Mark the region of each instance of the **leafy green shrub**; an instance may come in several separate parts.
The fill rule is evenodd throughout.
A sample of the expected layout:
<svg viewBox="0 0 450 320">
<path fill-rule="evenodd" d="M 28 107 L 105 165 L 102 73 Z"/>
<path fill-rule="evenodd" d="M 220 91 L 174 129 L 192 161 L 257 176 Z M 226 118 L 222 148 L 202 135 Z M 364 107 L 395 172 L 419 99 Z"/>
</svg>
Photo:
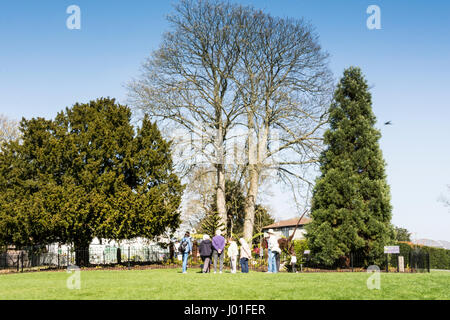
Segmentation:
<svg viewBox="0 0 450 320">
<path fill-rule="evenodd" d="M 411 245 L 408 243 L 402 242 L 400 242 L 395 245 L 398 245 L 400 250 L 400 254 L 399 255 L 404 257 L 404 264 L 406 268 L 409 268 L 411 263 L 410 262 L 410 253 L 412 249 Z"/>
<path fill-rule="evenodd" d="M 400 242 L 396 244 L 400 246 L 400 255 L 404 256 L 405 267 L 409 267 L 410 263 L 409 259 L 410 257 L 410 253 L 413 248 L 419 248 L 429 253 L 430 261 L 430 269 L 445 269 L 450 270 L 450 250 L 439 248 L 424 246 L 413 245 L 412 243 L 406 242 Z"/>
<path fill-rule="evenodd" d="M 203 239 L 203 234 L 192 234 L 191 237 L 193 241 L 196 240 L 197 240 L 199 244 Z"/>
<path fill-rule="evenodd" d="M 304 254 L 304 251 L 309 249 L 308 243 L 306 239 L 302 240 L 294 240 L 293 242 L 293 246 L 296 254 L 297 260 L 297 266 L 300 267 L 300 264 L 304 264 L 306 261 L 308 257 L 308 256 Z"/>
<path fill-rule="evenodd" d="M 423 247 L 430 255 L 430 268 L 433 269 L 450 269 L 450 250 L 445 249 L 441 248 L 427 247 Z"/>
<path fill-rule="evenodd" d="M 293 240 L 292 243 L 292 248 L 294 249 L 296 256 L 297 259 L 296 268 L 300 269 L 300 265 L 305 263 L 309 255 L 305 255 L 304 252 L 305 250 L 309 250 L 308 244 L 306 239 L 301 239 L 303 240 Z M 290 263 L 291 259 L 291 255 L 286 255 L 285 260 L 285 266 L 284 264 L 285 269 L 289 272 L 291 271 L 292 267 Z"/>
</svg>

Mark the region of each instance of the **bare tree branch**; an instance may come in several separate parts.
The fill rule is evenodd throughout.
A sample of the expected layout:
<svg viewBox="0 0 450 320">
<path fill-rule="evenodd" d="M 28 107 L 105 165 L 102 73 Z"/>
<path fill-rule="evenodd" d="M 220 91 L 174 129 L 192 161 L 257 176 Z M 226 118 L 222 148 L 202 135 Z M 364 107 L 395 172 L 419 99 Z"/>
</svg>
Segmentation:
<svg viewBox="0 0 450 320">
<path fill-rule="evenodd" d="M 18 139 L 20 136 L 19 125 L 17 121 L 9 119 L 8 117 L 2 114 L 0 114 L 0 146 L 9 141 Z"/>
</svg>

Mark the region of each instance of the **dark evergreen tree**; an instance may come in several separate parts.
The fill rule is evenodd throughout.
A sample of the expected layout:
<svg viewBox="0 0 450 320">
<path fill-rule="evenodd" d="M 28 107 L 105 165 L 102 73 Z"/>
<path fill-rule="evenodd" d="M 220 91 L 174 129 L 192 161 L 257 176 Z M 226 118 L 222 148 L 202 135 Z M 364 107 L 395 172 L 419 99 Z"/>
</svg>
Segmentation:
<svg viewBox="0 0 450 320">
<path fill-rule="evenodd" d="M 14 141 L 7 143 L 0 154 L 0 242 L 22 246 L 56 242 L 73 244 L 79 253 L 85 252 L 94 237 L 120 240 L 141 237 L 151 238 L 161 234 L 167 229 L 175 230 L 179 224 L 179 210 L 183 187 L 174 173 L 169 142 L 163 139 L 157 127 L 146 116 L 136 134 L 130 122 L 131 112 L 128 107 L 116 104 L 114 99 L 100 99 L 86 104 L 77 104 L 58 114 L 54 121 L 41 118 L 21 121 L 22 142 Z M 76 263 L 81 266 L 87 263 L 87 257 L 78 253 Z"/>
<path fill-rule="evenodd" d="M 245 198 L 244 194 L 243 189 L 240 183 L 235 181 L 230 180 L 226 180 L 226 187 L 225 191 L 227 214 L 227 235 L 229 236 L 233 235 L 237 237 L 238 236 L 242 236 L 245 217 Z"/>
<path fill-rule="evenodd" d="M 222 224 L 223 231 L 225 231 L 227 236 L 236 235 L 237 233 L 241 234 L 243 226 L 245 214 L 244 209 L 245 198 L 243 192 L 242 187 L 238 182 L 227 179 L 225 182 L 225 195 L 227 215 L 227 220 L 226 226 Z M 210 205 L 211 213 L 206 216 L 200 223 L 202 225 L 205 220 L 211 219 L 215 220 L 215 216 L 214 212 L 218 211 L 217 208 L 216 194 L 214 194 Z"/>
<path fill-rule="evenodd" d="M 263 227 L 275 223 L 275 219 L 273 218 L 265 207 L 259 204 L 258 203 L 255 207 L 255 217 L 254 230 L 253 234 L 257 234 L 262 232 Z"/>
<path fill-rule="evenodd" d="M 312 252 L 317 261 L 325 265 L 336 265 L 340 259 L 349 257 L 350 251 L 364 257 L 367 263 L 378 263 L 383 255 L 383 246 L 389 244 L 394 234 L 390 223 L 391 217 L 390 190 L 386 181 L 385 164 L 378 142 L 381 136 L 380 131 L 375 128 L 376 118 L 372 110 L 371 94 L 360 69 L 354 66 L 346 70 L 336 89 L 329 116 L 330 128 L 325 132 L 324 141 L 327 147 L 320 156 L 321 176 L 317 179 L 313 195 L 311 215 L 312 223 L 306 226 L 309 245 Z"/>
<path fill-rule="evenodd" d="M 241 184 L 238 182 L 230 180 L 226 180 L 226 197 L 227 219 L 226 233 L 228 237 L 232 235 L 237 238 L 238 238 L 243 236 L 243 232 L 245 217 L 245 198 L 243 189 Z M 262 227 L 273 223 L 274 219 L 270 215 L 266 208 L 258 204 L 255 207 L 255 213 L 254 234 L 261 233 Z M 215 194 L 210 205 L 211 209 L 211 213 L 206 216 L 200 223 L 201 227 L 200 231 L 209 234 L 210 230 L 218 227 L 218 221 L 216 215 L 217 208 Z M 222 223 L 220 226 L 225 231 L 224 225 Z M 204 224 L 210 226 L 206 228 L 203 227 Z M 209 230 L 206 232 L 203 230 Z"/>
<path fill-rule="evenodd" d="M 405 228 L 398 227 L 394 227 L 395 235 L 395 240 L 398 241 L 403 241 L 410 242 L 411 240 L 411 233 Z"/>
<path fill-rule="evenodd" d="M 225 227 L 221 220 L 221 218 L 217 210 L 214 210 L 209 213 L 200 223 L 200 227 L 199 232 L 204 234 L 208 234 L 211 238 L 216 235 L 215 234 L 218 229 L 219 230 L 224 231 Z"/>
<path fill-rule="evenodd" d="M 256 244 L 261 243 L 261 242 L 263 238 L 263 227 L 275 223 L 275 220 L 264 206 L 257 204 L 255 207 L 255 217 L 253 235 L 254 236 L 253 243 Z M 260 236 L 255 236 L 258 235 Z"/>
</svg>

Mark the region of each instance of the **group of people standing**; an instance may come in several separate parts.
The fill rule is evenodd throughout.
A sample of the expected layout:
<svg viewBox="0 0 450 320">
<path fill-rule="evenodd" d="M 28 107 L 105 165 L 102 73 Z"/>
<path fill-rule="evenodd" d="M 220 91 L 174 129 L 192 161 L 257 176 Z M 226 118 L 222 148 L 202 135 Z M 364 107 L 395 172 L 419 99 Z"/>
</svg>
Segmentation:
<svg viewBox="0 0 450 320">
<path fill-rule="evenodd" d="M 214 273 L 217 273 L 217 264 L 219 264 L 219 273 L 222 273 L 225 255 L 225 250 L 226 240 L 222 235 L 221 231 L 217 229 L 215 236 L 210 240 L 210 236 L 205 234 L 199 246 L 199 253 L 203 263 L 202 273 L 210 273 L 211 259 L 213 262 Z M 227 254 L 230 259 L 231 273 L 236 273 L 238 255 L 242 273 L 248 273 L 249 269 L 248 262 L 252 258 L 250 246 L 243 237 L 239 239 L 240 246 L 239 249 L 234 237 L 229 237 L 228 242 L 229 244 Z M 271 228 L 268 232 L 269 236 L 267 240 L 268 258 L 268 273 L 278 273 L 280 266 L 280 256 L 281 250 L 278 243 L 278 238 Z M 192 251 L 192 241 L 190 237 L 190 233 L 186 232 L 180 243 L 179 249 L 182 256 L 182 272 L 186 274 L 188 258 Z"/>
<path fill-rule="evenodd" d="M 214 273 L 217 273 L 217 264 L 219 264 L 219 273 L 222 273 L 225 255 L 225 249 L 226 241 L 220 230 L 217 230 L 215 235 L 211 240 L 209 235 L 204 235 L 202 241 L 199 246 L 199 253 L 203 263 L 202 273 L 206 273 L 210 272 L 211 260 L 213 261 Z M 231 269 L 231 273 L 236 273 L 238 255 L 241 267 L 242 273 L 248 273 L 248 262 L 251 257 L 251 251 L 249 246 L 243 238 L 239 239 L 240 245 L 240 252 L 234 239 L 231 236 L 228 240 L 229 246 L 227 252 L 228 256 L 230 259 Z"/>
</svg>

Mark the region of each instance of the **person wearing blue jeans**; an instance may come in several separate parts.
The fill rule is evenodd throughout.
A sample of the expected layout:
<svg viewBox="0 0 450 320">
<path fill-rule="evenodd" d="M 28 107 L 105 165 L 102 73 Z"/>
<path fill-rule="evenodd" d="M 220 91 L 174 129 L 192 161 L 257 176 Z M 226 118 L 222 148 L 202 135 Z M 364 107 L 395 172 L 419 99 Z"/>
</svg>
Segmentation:
<svg viewBox="0 0 450 320">
<path fill-rule="evenodd" d="M 268 271 L 266 272 L 271 273 L 273 272 L 273 254 L 271 250 L 269 248 L 268 251 Z"/>
<path fill-rule="evenodd" d="M 249 271 L 248 262 L 248 258 L 242 258 L 240 259 L 241 271 L 243 273 L 248 273 Z"/>
<path fill-rule="evenodd" d="M 278 242 L 278 236 L 274 233 L 273 229 L 269 229 L 268 234 L 269 234 L 268 245 L 269 254 L 268 261 L 269 268 L 268 272 L 274 273 L 278 273 L 277 257 L 281 252 Z"/>
<path fill-rule="evenodd" d="M 188 258 L 192 250 L 192 243 L 190 237 L 190 233 L 186 232 L 180 243 L 180 247 L 179 249 L 182 254 L 182 273 L 187 273 L 187 266 Z"/>
<path fill-rule="evenodd" d="M 248 273 L 249 271 L 248 262 L 250 258 L 251 260 L 251 251 L 249 246 L 247 242 L 246 242 L 244 238 L 240 238 L 239 243 L 240 241 L 241 246 L 240 251 L 240 258 L 241 272 L 244 273 Z"/>
<path fill-rule="evenodd" d="M 280 256 L 280 252 L 276 251 L 274 251 L 273 254 L 273 260 L 272 264 L 273 268 L 273 273 L 275 273 L 279 272 L 279 266 Z"/>
</svg>

